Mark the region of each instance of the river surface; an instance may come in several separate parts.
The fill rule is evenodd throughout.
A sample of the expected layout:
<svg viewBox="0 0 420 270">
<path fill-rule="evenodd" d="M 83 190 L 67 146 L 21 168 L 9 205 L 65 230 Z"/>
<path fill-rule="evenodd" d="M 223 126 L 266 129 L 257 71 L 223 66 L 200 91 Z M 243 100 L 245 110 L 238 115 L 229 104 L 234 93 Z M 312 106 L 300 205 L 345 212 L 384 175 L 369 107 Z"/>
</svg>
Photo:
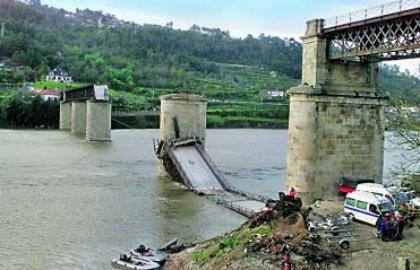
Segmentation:
<svg viewBox="0 0 420 270">
<path fill-rule="evenodd" d="M 110 269 L 110 259 L 142 243 L 158 246 L 175 237 L 185 241 L 203 240 L 233 229 L 245 221 L 243 217 L 189 192 L 179 184 L 169 181 L 153 152 L 152 139 L 158 137 L 158 130 L 112 130 L 113 143 L 89 143 L 68 133 L 59 131 L 0 130 L 0 269 Z M 281 188 L 285 174 L 287 130 L 256 130 L 235 129 L 231 130 L 208 130 L 206 149 L 230 182 L 239 188 L 274 197 Z M 394 152 L 386 152 L 385 158 L 386 174 L 397 158 Z"/>
</svg>

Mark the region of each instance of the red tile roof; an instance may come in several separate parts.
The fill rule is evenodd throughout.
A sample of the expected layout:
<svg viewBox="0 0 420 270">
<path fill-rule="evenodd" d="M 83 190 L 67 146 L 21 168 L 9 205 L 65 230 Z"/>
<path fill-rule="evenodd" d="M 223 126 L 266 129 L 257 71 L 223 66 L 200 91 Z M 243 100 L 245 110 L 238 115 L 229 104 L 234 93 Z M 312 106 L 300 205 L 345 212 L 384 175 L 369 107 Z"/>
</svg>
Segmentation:
<svg viewBox="0 0 420 270">
<path fill-rule="evenodd" d="M 37 94 L 47 96 L 45 95 L 52 96 L 58 96 L 60 95 L 59 91 L 51 89 L 38 89 L 34 88 L 36 89 L 32 89 L 30 92 L 34 94 Z"/>
</svg>

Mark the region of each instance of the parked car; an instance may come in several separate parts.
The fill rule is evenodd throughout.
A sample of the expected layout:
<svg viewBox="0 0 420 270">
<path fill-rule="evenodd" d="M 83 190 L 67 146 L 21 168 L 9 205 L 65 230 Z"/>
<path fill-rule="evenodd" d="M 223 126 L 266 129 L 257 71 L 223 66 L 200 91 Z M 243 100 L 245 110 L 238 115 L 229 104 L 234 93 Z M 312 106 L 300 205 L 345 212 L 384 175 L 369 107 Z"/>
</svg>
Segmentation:
<svg viewBox="0 0 420 270">
<path fill-rule="evenodd" d="M 350 192 L 351 192 L 355 191 L 358 184 L 367 183 L 374 183 L 375 181 L 371 179 L 358 178 L 354 177 L 344 176 L 342 177 L 341 177 L 338 185 L 337 186 L 337 190 L 339 193 L 344 195 Z"/>
<path fill-rule="evenodd" d="M 386 188 L 388 189 L 386 190 L 390 191 L 397 204 L 404 206 L 406 206 L 410 204 L 414 206 L 418 209 L 420 208 L 420 197 L 417 196 L 415 191 L 411 190 L 407 190 L 406 188 L 403 188 L 395 186 L 391 186 Z"/>
</svg>

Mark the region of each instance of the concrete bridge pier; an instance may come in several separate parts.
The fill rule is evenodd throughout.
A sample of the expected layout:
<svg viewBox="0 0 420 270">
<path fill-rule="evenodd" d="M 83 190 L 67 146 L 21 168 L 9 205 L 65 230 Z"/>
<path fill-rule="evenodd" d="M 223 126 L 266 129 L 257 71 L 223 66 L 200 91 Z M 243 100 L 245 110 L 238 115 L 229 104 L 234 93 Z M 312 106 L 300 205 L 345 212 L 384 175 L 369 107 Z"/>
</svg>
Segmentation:
<svg viewBox="0 0 420 270">
<path fill-rule="evenodd" d="M 60 102 L 60 108 L 59 125 L 59 129 L 62 130 L 71 130 L 71 113 L 72 115 L 71 103 L 69 102 Z"/>
<path fill-rule="evenodd" d="M 160 96 L 161 103 L 160 126 L 160 139 L 165 142 L 166 142 L 172 139 L 179 139 L 192 138 L 197 139 L 204 145 L 206 137 L 206 100 L 201 96 L 189 94 L 171 94 L 171 95 Z"/>
<path fill-rule="evenodd" d="M 75 135 L 82 136 L 86 134 L 86 124 L 87 106 L 86 101 L 73 101 L 71 104 L 71 133 Z"/>
<path fill-rule="evenodd" d="M 108 87 L 105 85 L 89 85 L 87 86 L 71 89 L 64 91 L 61 96 L 60 109 L 60 120 L 59 125 L 61 130 L 70 130 L 72 134 L 79 136 L 85 136 L 86 140 L 91 141 L 111 141 L 111 117 L 112 105 L 108 93 Z"/>
<path fill-rule="evenodd" d="M 86 140 L 91 141 L 111 141 L 111 103 L 107 102 L 96 102 L 89 100 L 87 102 L 86 125 Z"/>
<path fill-rule="evenodd" d="M 382 182 L 384 133 L 384 116 L 383 107 L 386 103 L 386 98 L 380 97 L 377 91 L 378 71 L 377 64 L 368 62 L 332 61 L 328 59 L 327 40 L 322 34 L 323 20 L 314 20 L 308 22 L 305 36 L 303 37 L 302 84 L 287 91 L 290 95 L 290 109 L 287 164 L 287 188 L 292 186 L 297 189 L 304 202 L 308 203 L 314 199 L 327 198 L 334 198 L 337 193 L 335 186 L 341 176 L 350 176 L 373 179 L 377 182 Z"/>
</svg>

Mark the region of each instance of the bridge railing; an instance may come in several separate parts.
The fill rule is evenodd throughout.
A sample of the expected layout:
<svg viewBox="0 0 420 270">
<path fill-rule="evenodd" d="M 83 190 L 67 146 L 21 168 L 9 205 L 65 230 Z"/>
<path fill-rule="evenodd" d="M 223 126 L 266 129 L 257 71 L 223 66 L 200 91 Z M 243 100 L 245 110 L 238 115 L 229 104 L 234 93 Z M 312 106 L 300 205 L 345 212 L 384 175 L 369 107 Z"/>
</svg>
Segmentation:
<svg viewBox="0 0 420 270">
<path fill-rule="evenodd" d="M 420 0 L 399 0 L 361 10 L 356 11 L 345 14 L 339 15 L 334 17 L 326 18 L 324 22 L 324 28 L 334 27 L 337 26 L 347 24 L 354 22 L 382 16 L 407 10 L 416 8 L 420 8 Z"/>
<path fill-rule="evenodd" d="M 157 111 L 145 111 L 147 110 L 139 111 L 135 111 L 131 112 L 115 110 L 112 113 L 113 116 L 122 117 L 127 117 L 144 116 L 159 116 L 161 112 Z"/>
</svg>

